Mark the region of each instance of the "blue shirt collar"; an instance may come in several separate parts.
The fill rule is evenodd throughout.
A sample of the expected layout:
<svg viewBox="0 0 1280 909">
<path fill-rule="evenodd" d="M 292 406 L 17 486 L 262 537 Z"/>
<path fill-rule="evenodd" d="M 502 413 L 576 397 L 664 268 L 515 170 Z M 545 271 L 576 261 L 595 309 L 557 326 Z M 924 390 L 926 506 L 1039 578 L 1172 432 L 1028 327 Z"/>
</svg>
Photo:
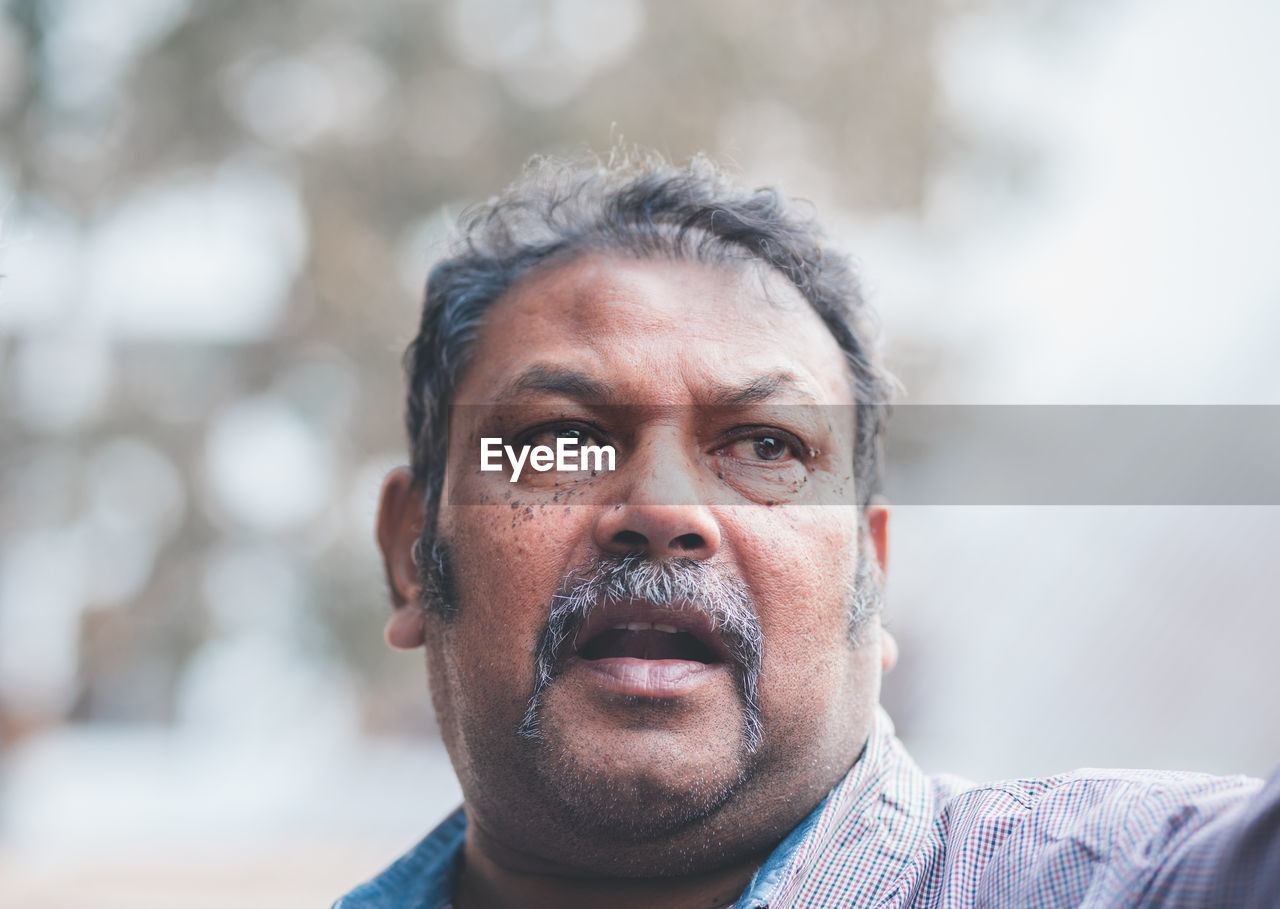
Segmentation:
<svg viewBox="0 0 1280 909">
<path fill-rule="evenodd" d="M 338 900 L 331 909 L 442 909 L 450 904 L 457 860 L 461 852 L 466 826 L 465 810 L 459 808 L 413 848 L 373 879 L 359 886 Z M 783 840 L 755 873 L 743 893 L 734 904 L 734 909 L 761 909 L 768 906 L 775 891 L 786 878 L 802 843 L 816 826 L 826 804 L 826 799 Z"/>
<path fill-rule="evenodd" d="M 465 811 L 460 807 L 408 852 L 373 879 L 357 887 L 334 903 L 332 909 L 442 909 L 450 903 L 457 859 L 461 852 L 466 826 Z"/>
<path fill-rule="evenodd" d="M 830 798 L 829 794 L 775 849 L 755 873 L 743 893 L 731 909 L 767 909 L 776 891 L 788 878 L 802 844 L 817 826 Z"/>
</svg>

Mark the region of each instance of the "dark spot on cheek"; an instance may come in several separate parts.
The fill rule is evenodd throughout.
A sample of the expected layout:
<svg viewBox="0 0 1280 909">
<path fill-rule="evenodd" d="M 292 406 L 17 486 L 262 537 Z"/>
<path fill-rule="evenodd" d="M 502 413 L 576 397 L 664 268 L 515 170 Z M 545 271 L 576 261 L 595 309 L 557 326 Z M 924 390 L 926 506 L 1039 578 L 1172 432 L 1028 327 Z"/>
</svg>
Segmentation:
<svg viewBox="0 0 1280 909">
<path fill-rule="evenodd" d="M 481 495 L 480 502 L 482 504 L 487 504 L 489 497 L 487 494 Z"/>
</svg>

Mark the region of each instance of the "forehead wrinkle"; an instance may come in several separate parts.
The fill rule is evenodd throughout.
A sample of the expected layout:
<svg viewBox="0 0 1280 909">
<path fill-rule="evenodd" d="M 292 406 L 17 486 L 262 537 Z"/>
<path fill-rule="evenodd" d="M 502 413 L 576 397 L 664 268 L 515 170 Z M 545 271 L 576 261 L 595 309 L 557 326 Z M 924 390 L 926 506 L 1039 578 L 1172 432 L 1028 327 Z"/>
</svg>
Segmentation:
<svg viewBox="0 0 1280 909">
<path fill-rule="evenodd" d="M 851 377 L 834 339 L 801 295 L 781 275 L 762 268 L 734 268 L 700 262 L 637 260 L 626 257 L 592 254 L 525 275 L 495 305 L 495 312 L 527 322 L 517 335 L 547 337 L 551 359 L 573 364 L 583 376 L 605 386 L 599 377 L 618 373 L 611 399 L 579 383 L 528 383 L 524 390 L 498 380 L 504 397 L 513 392 L 558 394 L 567 392 L 572 399 L 592 398 L 591 403 L 625 403 L 637 397 L 652 398 L 655 374 L 667 377 L 659 397 L 680 396 L 677 386 L 708 404 L 741 395 L 739 406 L 782 392 L 777 374 L 789 373 L 798 380 L 790 390 L 816 402 L 842 403 L 850 398 Z M 833 376 L 814 369 L 826 356 L 812 357 L 827 346 L 832 349 Z M 503 329 L 503 319 L 491 317 L 481 337 Z M 658 337 L 666 340 L 662 364 L 652 361 Z M 735 355 L 722 355 L 730 338 L 742 346 Z M 748 338 L 738 327 L 741 320 L 756 326 Z M 749 370 L 746 389 L 738 384 L 744 366 Z M 619 345 L 614 336 L 631 333 L 632 340 Z M 775 348 L 770 339 L 791 339 Z M 644 389 L 630 387 L 637 378 Z M 707 318 L 711 310 L 723 315 Z"/>
</svg>

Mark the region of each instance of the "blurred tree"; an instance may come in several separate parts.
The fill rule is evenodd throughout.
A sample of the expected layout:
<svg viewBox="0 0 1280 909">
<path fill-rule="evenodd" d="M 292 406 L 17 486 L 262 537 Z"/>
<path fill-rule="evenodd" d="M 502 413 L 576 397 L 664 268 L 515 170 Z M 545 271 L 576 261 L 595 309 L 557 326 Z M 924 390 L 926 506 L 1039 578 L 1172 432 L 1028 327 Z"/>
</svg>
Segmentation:
<svg viewBox="0 0 1280 909">
<path fill-rule="evenodd" d="M 0 19 L 0 192 L 8 186 L 9 260 L 41 272 L 9 289 L 10 314 L 0 316 L 0 430 L 3 436 L 0 536 L 8 553 L 50 550 L 72 583 L 31 603 L 21 583 L 0 586 L 0 625 L 22 631 L 0 661 L 0 709 L 27 720 L 171 721 L 192 655 L 242 632 L 234 610 L 252 607 L 306 659 L 338 658 L 332 671 L 354 670 L 367 728 L 424 728 L 417 667 L 382 659 L 380 574 L 369 533 L 377 477 L 403 450 L 398 352 L 410 336 L 430 254 L 459 208 L 509 182 L 529 155 L 638 142 L 680 159 L 702 149 L 737 162 L 750 182 L 774 181 L 833 210 L 916 212 L 944 131 L 935 101 L 934 36 L 958 5 L 926 0 L 647 3 L 642 0 L 372 0 L 366 3 L 11 0 Z M 107 445 L 140 439 L 176 472 L 181 509 L 173 520 L 145 521 L 103 510 L 92 470 Z M 224 584 L 235 546 L 271 551 L 267 575 L 297 576 L 298 611 L 263 593 L 249 574 Z M 28 671 L 43 649 L 72 654 L 67 670 Z M 32 498 L 42 482 L 60 486 L 61 510 Z M 35 609 L 70 616 L 62 625 L 25 621 Z"/>
</svg>

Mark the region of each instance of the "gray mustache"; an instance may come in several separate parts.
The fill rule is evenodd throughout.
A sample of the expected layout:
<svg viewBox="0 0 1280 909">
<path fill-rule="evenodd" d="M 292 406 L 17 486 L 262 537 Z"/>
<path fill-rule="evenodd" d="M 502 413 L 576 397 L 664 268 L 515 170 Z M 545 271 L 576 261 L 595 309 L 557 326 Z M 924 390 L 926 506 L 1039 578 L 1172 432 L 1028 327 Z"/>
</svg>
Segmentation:
<svg viewBox="0 0 1280 909">
<path fill-rule="evenodd" d="M 541 695 L 562 672 L 575 649 L 576 639 L 593 610 L 609 602 L 625 600 L 657 607 L 697 611 L 707 617 L 736 665 L 739 691 L 743 703 L 744 729 L 749 751 L 754 752 L 764 738 L 757 695 L 763 656 L 763 637 L 750 593 L 744 581 L 721 566 L 690 559 L 655 560 L 639 553 L 620 556 L 598 556 L 567 574 L 553 596 L 548 618 L 536 649 L 535 686 L 518 733 L 528 738 L 540 738 Z"/>
</svg>

